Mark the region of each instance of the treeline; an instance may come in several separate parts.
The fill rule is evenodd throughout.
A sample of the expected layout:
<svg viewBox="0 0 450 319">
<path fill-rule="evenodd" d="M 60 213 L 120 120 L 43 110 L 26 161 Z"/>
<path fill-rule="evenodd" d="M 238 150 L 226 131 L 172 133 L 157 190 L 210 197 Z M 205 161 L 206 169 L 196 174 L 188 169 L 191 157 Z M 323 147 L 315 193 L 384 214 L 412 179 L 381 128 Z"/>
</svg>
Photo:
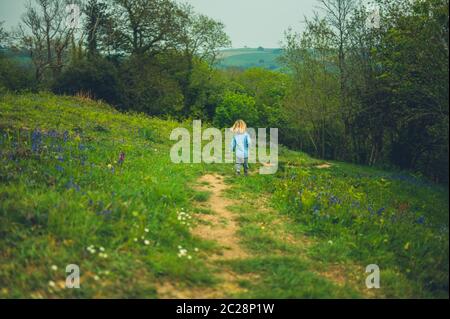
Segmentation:
<svg viewBox="0 0 450 319">
<path fill-rule="evenodd" d="M 291 31 L 287 32 L 284 61 L 292 73 L 292 82 L 284 104 L 288 116 L 289 144 L 324 158 L 330 158 L 372 165 L 387 165 L 421 172 L 436 181 L 448 183 L 449 130 L 449 32 L 448 0 L 397 0 L 393 1 L 376 0 L 377 10 L 369 9 L 352 0 L 320 0 L 324 13 L 306 22 L 306 31 L 300 35 Z"/>
<path fill-rule="evenodd" d="M 204 15 L 196 13 L 191 6 L 178 3 L 172 0 L 35 0 L 26 6 L 22 21 L 16 30 L 9 35 L 9 46 L 28 51 L 31 58 L 33 74 L 28 87 L 37 90 L 48 89 L 61 94 L 78 94 L 107 101 L 121 109 L 140 111 L 155 115 L 187 116 L 198 113 L 202 115 L 208 112 L 207 107 L 214 98 L 214 87 L 210 87 L 209 78 L 214 75 L 211 67 L 216 62 L 219 48 L 228 47 L 232 43 L 224 31 L 224 25 Z M 2 85 L 11 90 L 22 89 L 4 81 Z M 8 73 L 11 78 L 17 77 L 12 70 Z"/>
<path fill-rule="evenodd" d="M 305 21 L 306 29 L 300 34 L 288 29 L 285 36 L 282 61 L 285 72 L 276 72 L 260 69 L 239 70 L 235 69 L 219 70 L 214 67 L 219 58 L 219 50 L 231 45 L 222 23 L 197 13 L 189 6 L 170 0 L 93 0 L 77 2 L 82 14 L 80 20 L 67 23 L 66 5 L 75 0 L 35 0 L 26 10 L 20 25 L 13 33 L 0 32 L 0 45 L 28 52 L 32 60 L 32 69 L 0 56 L 0 90 L 51 90 L 60 94 L 77 94 L 107 101 L 122 110 L 133 110 L 164 117 L 199 118 L 220 127 L 230 126 L 237 118 L 243 118 L 252 127 L 279 127 L 280 143 L 325 159 L 335 159 L 376 166 L 388 166 L 420 172 L 438 182 L 448 183 L 448 83 L 449 69 L 448 0 L 376 0 L 376 10 L 365 7 L 355 0 L 318 0 L 321 10 L 311 19 Z"/>
</svg>

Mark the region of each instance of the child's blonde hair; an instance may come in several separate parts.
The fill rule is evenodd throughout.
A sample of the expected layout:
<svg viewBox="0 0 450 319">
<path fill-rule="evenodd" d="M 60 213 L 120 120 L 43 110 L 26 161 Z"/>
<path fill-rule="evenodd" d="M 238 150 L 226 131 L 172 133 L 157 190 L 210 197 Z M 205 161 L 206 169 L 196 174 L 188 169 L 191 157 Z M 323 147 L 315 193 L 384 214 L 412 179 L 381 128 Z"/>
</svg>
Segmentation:
<svg viewBox="0 0 450 319">
<path fill-rule="evenodd" d="M 247 128 L 247 127 L 246 123 L 242 120 L 237 120 L 232 127 L 231 130 L 234 133 L 242 134 L 246 132 Z"/>
</svg>

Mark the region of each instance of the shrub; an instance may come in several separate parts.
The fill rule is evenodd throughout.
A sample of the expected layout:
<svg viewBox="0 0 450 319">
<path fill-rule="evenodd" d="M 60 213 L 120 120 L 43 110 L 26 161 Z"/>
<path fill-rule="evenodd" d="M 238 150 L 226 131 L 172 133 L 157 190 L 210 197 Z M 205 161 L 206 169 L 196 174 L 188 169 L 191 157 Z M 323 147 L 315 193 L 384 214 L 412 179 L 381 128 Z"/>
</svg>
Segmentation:
<svg viewBox="0 0 450 319">
<path fill-rule="evenodd" d="M 117 105 L 120 104 L 119 78 L 115 65 L 109 61 L 103 58 L 98 57 L 90 60 L 82 60 L 71 65 L 56 79 L 52 87 L 54 93 L 75 95 L 81 92 L 95 99 L 101 99 L 109 103 Z"/>
<path fill-rule="evenodd" d="M 239 119 L 243 119 L 250 126 L 257 126 L 259 123 L 259 118 L 257 110 L 255 104 L 255 99 L 247 94 L 239 93 L 227 92 L 224 96 L 223 100 L 217 108 L 214 118 L 214 125 L 220 127 L 230 127 L 235 121 Z"/>
<path fill-rule="evenodd" d="M 30 67 L 21 64 L 17 61 L 13 59 L 9 58 L 4 55 L 0 53 L 0 91 L 14 91 L 33 90 L 37 87 L 35 81 L 33 77 L 33 73 Z"/>
</svg>

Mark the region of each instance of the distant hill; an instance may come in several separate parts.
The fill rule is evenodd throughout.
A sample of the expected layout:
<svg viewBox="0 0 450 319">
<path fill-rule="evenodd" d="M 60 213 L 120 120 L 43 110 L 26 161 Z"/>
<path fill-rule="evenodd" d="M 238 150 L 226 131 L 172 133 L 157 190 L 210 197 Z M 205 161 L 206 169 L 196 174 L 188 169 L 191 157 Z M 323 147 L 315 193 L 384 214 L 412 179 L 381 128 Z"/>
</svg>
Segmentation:
<svg viewBox="0 0 450 319">
<path fill-rule="evenodd" d="M 281 63 L 278 61 L 283 52 L 281 48 L 263 48 L 250 48 L 230 49 L 222 50 L 220 53 L 220 61 L 218 65 L 219 68 L 226 68 L 235 67 L 245 69 L 253 67 L 260 67 L 272 70 L 277 70 L 281 68 Z"/>
<path fill-rule="evenodd" d="M 23 51 L 13 50 L 9 48 L 3 47 L 0 46 L 0 55 L 2 55 L 15 60 L 22 64 L 22 65 L 27 66 L 31 65 L 31 58 L 29 52 Z"/>
<path fill-rule="evenodd" d="M 246 69 L 254 67 L 260 67 L 271 70 L 278 70 L 282 67 L 279 59 L 284 51 L 279 48 L 242 48 L 238 49 L 228 49 L 220 51 L 219 60 L 217 67 L 221 69 L 231 68 L 236 67 L 234 68 Z M 10 58 L 12 58 L 24 65 L 30 65 L 31 63 L 29 52 L 12 50 L 8 48 L 0 47 L 0 53 Z"/>
</svg>

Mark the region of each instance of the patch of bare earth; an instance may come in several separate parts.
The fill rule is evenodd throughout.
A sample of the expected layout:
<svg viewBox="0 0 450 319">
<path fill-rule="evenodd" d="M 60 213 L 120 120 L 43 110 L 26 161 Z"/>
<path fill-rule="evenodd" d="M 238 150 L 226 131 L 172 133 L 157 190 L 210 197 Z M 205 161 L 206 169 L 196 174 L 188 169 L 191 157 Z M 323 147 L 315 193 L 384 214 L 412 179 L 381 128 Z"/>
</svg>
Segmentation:
<svg viewBox="0 0 450 319">
<path fill-rule="evenodd" d="M 321 169 L 327 169 L 331 167 L 333 165 L 329 163 L 322 163 L 324 164 L 317 165 L 316 168 Z"/>
<path fill-rule="evenodd" d="M 239 227 L 234 215 L 227 207 L 236 203 L 232 200 L 224 197 L 224 191 L 230 187 L 224 183 L 224 177 L 216 174 L 208 174 L 201 177 L 198 181 L 197 190 L 211 192 L 211 195 L 206 203 L 206 207 L 212 210 L 214 214 L 203 214 L 195 216 L 201 221 L 192 231 L 193 235 L 205 240 L 214 240 L 222 248 L 221 251 L 210 256 L 207 261 L 210 267 L 218 268 L 217 261 L 222 261 L 245 258 L 249 257 L 248 253 L 240 247 L 238 233 Z M 247 291 L 239 285 L 239 281 L 244 280 L 248 280 L 250 276 L 241 276 L 227 269 L 220 268 L 217 272 L 220 283 L 214 287 L 186 287 L 176 283 L 168 282 L 161 283 L 157 287 L 158 297 L 163 298 L 192 299 L 215 298 L 225 298 L 241 292 Z"/>
<path fill-rule="evenodd" d="M 337 285 L 343 287 L 347 285 L 351 286 L 363 296 L 363 298 L 372 298 L 381 297 L 377 293 L 376 289 L 367 289 L 365 285 L 365 270 L 362 266 L 355 264 L 347 264 L 343 265 L 335 264 L 326 265 L 326 269 L 319 271 L 318 269 L 315 273 L 327 279 Z"/>
<path fill-rule="evenodd" d="M 214 239 L 223 249 L 222 253 L 211 256 L 211 260 L 225 260 L 241 258 L 245 258 L 249 256 L 241 247 L 239 243 L 239 239 L 237 234 L 239 227 L 232 212 L 226 208 L 236 203 L 232 200 L 224 197 L 224 191 L 230 187 L 224 183 L 224 176 L 208 174 L 203 176 L 198 180 L 202 185 L 196 188 L 198 191 L 208 191 L 212 193 L 207 203 L 209 207 L 215 214 L 197 216 L 207 223 L 198 224 L 198 226 L 192 230 L 194 235 L 203 239 L 209 240 Z"/>
</svg>

